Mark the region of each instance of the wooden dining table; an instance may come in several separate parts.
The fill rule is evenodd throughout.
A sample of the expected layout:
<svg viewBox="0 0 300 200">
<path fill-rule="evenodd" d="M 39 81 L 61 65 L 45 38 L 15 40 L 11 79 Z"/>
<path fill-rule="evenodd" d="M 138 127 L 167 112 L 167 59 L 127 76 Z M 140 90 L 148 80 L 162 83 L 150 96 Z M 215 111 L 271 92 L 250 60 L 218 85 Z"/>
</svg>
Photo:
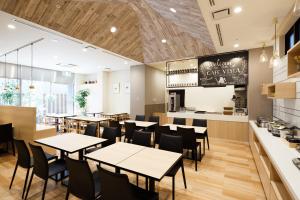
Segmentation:
<svg viewBox="0 0 300 200">
<path fill-rule="evenodd" d="M 118 122 L 121 124 L 119 125 L 124 125 L 125 123 L 126 122 L 131 123 L 135 123 L 137 127 L 146 128 L 148 128 L 157 124 L 157 122 L 140 121 L 134 120 L 124 120 L 126 121 L 122 121 Z"/>
<path fill-rule="evenodd" d="M 143 146 L 127 143 L 119 142 L 114 144 L 85 155 L 84 158 L 92 160 L 101 163 L 109 165 L 116 168 L 116 172 L 118 173 L 123 170 L 142 176 L 149 178 L 149 191 L 155 191 L 155 181 L 161 181 L 162 179 L 182 157 L 182 154 Z"/>
</svg>

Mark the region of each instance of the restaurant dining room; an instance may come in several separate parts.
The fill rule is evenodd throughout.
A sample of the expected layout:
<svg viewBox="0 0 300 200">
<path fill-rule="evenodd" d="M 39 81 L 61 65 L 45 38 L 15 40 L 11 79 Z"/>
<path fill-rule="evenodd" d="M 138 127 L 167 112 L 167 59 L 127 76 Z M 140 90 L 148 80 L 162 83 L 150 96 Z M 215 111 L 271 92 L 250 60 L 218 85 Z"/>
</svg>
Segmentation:
<svg viewBox="0 0 300 200">
<path fill-rule="evenodd" d="M 0 0 L 0 200 L 37 200 L 41 199 L 70 200 L 226 200 L 300 200 L 300 0 L 92 0 Z"/>
</svg>

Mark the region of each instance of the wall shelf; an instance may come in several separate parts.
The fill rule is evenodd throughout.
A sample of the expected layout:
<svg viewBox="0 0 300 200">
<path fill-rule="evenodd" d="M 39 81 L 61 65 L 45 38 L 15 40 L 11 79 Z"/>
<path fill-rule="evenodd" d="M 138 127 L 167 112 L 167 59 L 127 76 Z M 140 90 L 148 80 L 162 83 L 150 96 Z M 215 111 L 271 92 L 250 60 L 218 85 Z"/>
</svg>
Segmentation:
<svg viewBox="0 0 300 200">
<path fill-rule="evenodd" d="M 268 92 L 267 97 L 273 99 L 295 99 L 296 97 L 296 83 L 294 82 L 286 82 L 282 83 L 270 84 L 268 86 Z"/>
<path fill-rule="evenodd" d="M 262 84 L 261 89 L 261 95 L 268 95 L 268 86 L 271 84 L 264 84 L 266 83 Z"/>
<path fill-rule="evenodd" d="M 299 58 L 297 60 L 300 62 L 300 41 L 296 43 L 293 48 L 292 48 L 287 52 L 288 64 L 287 74 L 288 78 L 293 78 L 300 77 L 300 64 L 295 60 L 295 56 L 298 56 Z"/>
</svg>

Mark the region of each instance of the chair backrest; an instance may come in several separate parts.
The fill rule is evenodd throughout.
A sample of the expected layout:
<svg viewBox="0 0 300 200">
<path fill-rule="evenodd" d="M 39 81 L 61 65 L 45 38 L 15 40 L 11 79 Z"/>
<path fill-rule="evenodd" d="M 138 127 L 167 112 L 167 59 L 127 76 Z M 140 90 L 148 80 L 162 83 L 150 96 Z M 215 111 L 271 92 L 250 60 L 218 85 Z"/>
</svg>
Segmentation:
<svg viewBox="0 0 300 200">
<path fill-rule="evenodd" d="M 92 173 L 87 162 L 88 161 L 79 160 L 75 160 L 68 157 L 66 157 L 66 162 L 67 168 L 69 171 L 69 179 L 68 188 L 70 193 L 81 199 L 94 199 L 95 195 L 95 186 Z"/>
<path fill-rule="evenodd" d="M 135 144 L 143 146 L 150 147 L 151 145 L 151 132 L 139 131 L 135 130 L 133 134 L 132 143 Z"/>
<path fill-rule="evenodd" d="M 26 144 L 25 144 L 24 140 L 14 140 L 15 145 L 16 145 L 18 157 L 17 161 L 18 165 L 22 166 L 20 167 L 29 168 L 30 166 L 30 154 L 29 149 L 28 149 Z"/>
<path fill-rule="evenodd" d="M 182 153 L 183 152 L 182 137 L 180 136 L 175 136 L 164 134 L 162 134 L 160 138 L 159 149 L 166 150 L 166 151 L 170 151 L 178 153 Z"/>
<path fill-rule="evenodd" d="M 119 129 L 117 137 L 121 137 L 121 126 L 119 122 L 120 121 L 115 120 L 111 120 L 110 122 L 109 120 L 109 127 L 119 128 L 117 129 Z"/>
<path fill-rule="evenodd" d="M 159 116 L 150 116 L 148 121 L 151 122 L 157 122 L 159 124 L 160 119 Z"/>
<path fill-rule="evenodd" d="M 173 120 L 173 124 L 182 125 L 186 125 L 186 119 L 184 118 L 176 118 L 176 116 Z"/>
<path fill-rule="evenodd" d="M 29 143 L 29 145 L 31 149 L 33 156 L 34 162 L 34 166 L 33 170 L 34 174 L 41 178 L 45 180 L 48 178 L 49 170 L 48 162 L 44 152 L 41 146 L 37 146 Z"/>
<path fill-rule="evenodd" d="M 194 128 L 185 128 L 177 127 L 177 133 L 182 136 L 183 148 L 186 149 L 194 149 L 196 146 L 196 134 Z"/>
<path fill-rule="evenodd" d="M 0 143 L 4 143 L 10 141 L 14 140 L 13 139 L 13 136 L 12 123 L 7 123 L 9 124 L 1 124 L 0 127 Z"/>
<path fill-rule="evenodd" d="M 145 121 L 145 115 L 136 115 L 136 116 L 135 120 L 138 121 Z"/>
<path fill-rule="evenodd" d="M 155 144 L 159 144 L 160 142 L 160 136 L 163 134 L 171 135 L 169 134 L 171 134 L 170 127 L 168 126 L 156 126 L 155 129 L 155 136 L 154 140 Z"/>
<path fill-rule="evenodd" d="M 87 124 L 84 134 L 85 135 L 96 137 L 97 137 L 97 124 L 95 123 L 91 123 Z"/>
<path fill-rule="evenodd" d="M 126 200 L 135 200 L 134 196 L 133 196 L 131 187 L 127 175 L 123 174 L 112 173 L 112 172 L 100 168 L 99 171 L 101 182 L 101 191 L 102 199 L 109 200 L 115 200 L 119 199 Z"/>
<path fill-rule="evenodd" d="M 129 140 L 131 140 L 133 135 L 133 131 L 134 132 L 136 128 L 136 124 L 133 122 L 125 122 L 125 138 Z"/>
<path fill-rule="evenodd" d="M 193 121 L 192 126 L 207 127 L 207 120 L 201 119 L 193 119 Z"/>
<path fill-rule="evenodd" d="M 116 141 L 116 137 L 120 134 L 119 130 L 120 132 L 119 128 L 115 127 L 104 127 L 103 133 L 102 134 L 102 138 L 106 139 L 108 140 L 103 143 L 102 142 L 102 147 L 105 147 L 115 143 Z"/>
</svg>

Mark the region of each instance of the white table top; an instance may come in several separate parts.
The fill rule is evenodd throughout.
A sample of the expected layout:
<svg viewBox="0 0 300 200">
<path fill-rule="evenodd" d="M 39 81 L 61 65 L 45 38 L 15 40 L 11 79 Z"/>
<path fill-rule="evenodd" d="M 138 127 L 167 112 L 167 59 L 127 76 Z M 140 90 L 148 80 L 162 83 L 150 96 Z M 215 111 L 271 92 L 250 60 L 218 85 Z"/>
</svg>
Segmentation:
<svg viewBox="0 0 300 200">
<path fill-rule="evenodd" d="M 162 126 L 169 126 L 170 128 L 170 130 L 177 131 L 177 127 L 186 128 L 194 128 L 196 133 L 200 133 L 201 134 L 206 133 L 204 132 L 208 129 L 205 127 L 191 126 L 187 125 L 183 125 L 169 124 L 165 124 Z"/>
<path fill-rule="evenodd" d="M 80 116 L 76 116 L 72 117 L 67 117 L 67 119 L 75 120 L 79 121 L 83 121 L 96 122 L 106 121 L 110 119 L 108 118 L 96 117 Z"/>
<path fill-rule="evenodd" d="M 153 178 L 157 180 L 161 180 L 169 170 L 182 156 L 182 154 L 153 148 L 146 147 L 140 151 L 119 163 L 116 165 L 122 169 L 129 170 L 129 171 L 137 173 L 141 175 Z"/>
<path fill-rule="evenodd" d="M 99 161 L 107 164 L 115 166 L 122 161 L 135 154 L 145 148 L 147 148 L 139 145 L 136 145 L 127 143 L 119 142 L 104 148 L 102 148 L 91 153 L 85 155 L 85 157 L 95 161 Z"/>
<path fill-rule="evenodd" d="M 278 174 L 292 195 L 294 199 L 300 200 L 300 192 L 299 188 L 300 184 L 300 172 L 297 167 L 293 164 L 292 159 L 300 157 L 300 153 L 299 153 L 293 148 L 289 148 L 288 144 L 285 143 L 282 138 L 275 137 L 270 133 L 268 132 L 266 128 L 258 128 L 254 121 L 250 121 L 250 124 L 261 145 L 262 145 Z"/>
<path fill-rule="evenodd" d="M 60 114 L 53 113 L 49 113 L 45 115 L 47 116 L 46 117 L 58 118 L 62 118 L 75 116 L 76 115 L 64 113 Z"/>
<path fill-rule="evenodd" d="M 36 140 L 34 141 L 37 143 L 48 146 L 52 148 L 65 151 L 69 153 L 73 153 L 86 148 L 99 144 L 105 141 L 106 141 L 106 139 L 89 136 L 73 133 L 65 133 L 67 134 L 63 134 L 45 138 Z"/>
<path fill-rule="evenodd" d="M 133 123 L 133 122 L 137 125 L 135 126 L 142 127 L 146 128 L 154 125 L 158 123 L 154 122 L 142 121 L 131 120 L 127 120 L 125 121 L 120 121 L 120 124 L 123 125 L 124 125 L 125 122 L 129 122 Z"/>
</svg>

